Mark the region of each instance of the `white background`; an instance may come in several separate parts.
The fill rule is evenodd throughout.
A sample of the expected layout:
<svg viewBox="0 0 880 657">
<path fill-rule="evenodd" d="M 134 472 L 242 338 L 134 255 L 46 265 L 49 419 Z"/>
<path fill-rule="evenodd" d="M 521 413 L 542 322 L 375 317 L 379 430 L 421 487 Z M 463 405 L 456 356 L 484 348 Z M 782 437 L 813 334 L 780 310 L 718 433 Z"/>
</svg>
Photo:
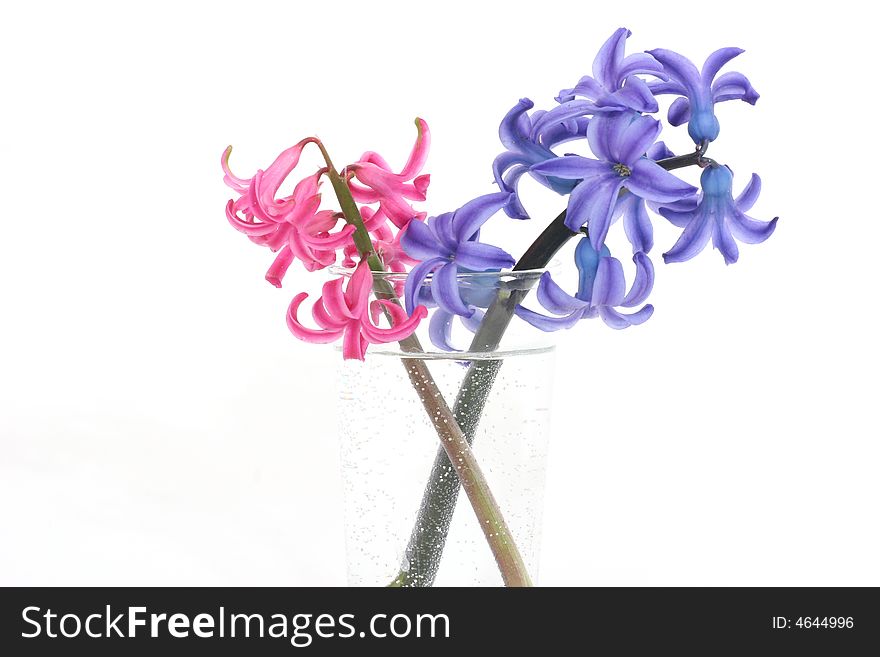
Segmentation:
<svg viewBox="0 0 880 657">
<path fill-rule="evenodd" d="M 491 190 L 499 118 L 523 95 L 547 107 L 556 93 L 589 71 L 596 49 L 618 25 L 633 29 L 628 51 L 669 47 L 700 61 L 717 46 L 738 45 L 748 50 L 728 68 L 746 73 L 763 96 L 755 107 L 729 102 L 718 109 L 723 132 L 709 154 L 736 170 L 738 189 L 753 170 L 762 174 L 765 190 L 752 215 L 764 219 L 781 216 L 776 234 L 764 245 L 743 247 L 739 264 L 726 268 L 719 253 L 707 250 L 690 263 L 665 267 L 658 260 L 677 232 L 658 221 L 656 314 L 648 324 L 619 333 L 590 322 L 560 336 L 541 581 L 548 585 L 879 585 L 876 254 L 878 239 L 876 128 L 871 21 L 847 1 L 821 8 L 762 2 L 579 2 L 360 3 L 8 3 L 0 28 L 0 188 L 3 194 L 0 278 L 0 584 L 170 584 L 337 585 L 345 583 L 337 447 L 333 424 L 333 350 L 293 340 L 282 321 L 291 294 L 321 281 L 295 266 L 283 291 L 261 279 L 272 258 L 227 225 L 218 155 L 233 143 L 233 169 L 248 176 L 302 136 L 319 134 L 340 164 L 374 148 L 399 167 L 409 151 L 415 115 L 428 119 L 434 134 L 428 212 L 438 213 Z M 532 184 L 525 192 L 536 217 L 554 217 L 564 201 Z M 499 220 L 486 237 L 528 239 L 541 225 Z M 684 128 L 663 134 L 675 150 L 689 147 Z"/>
</svg>

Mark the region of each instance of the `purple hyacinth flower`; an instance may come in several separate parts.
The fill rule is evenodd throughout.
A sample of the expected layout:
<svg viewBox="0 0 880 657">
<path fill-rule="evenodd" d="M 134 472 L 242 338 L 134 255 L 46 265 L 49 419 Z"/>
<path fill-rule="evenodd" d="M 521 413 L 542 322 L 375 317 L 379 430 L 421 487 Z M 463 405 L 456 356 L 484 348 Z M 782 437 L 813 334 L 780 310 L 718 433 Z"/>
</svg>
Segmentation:
<svg viewBox="0 0 880 657">
<path fill-rule="evenodd" d="M 412 269 L 407 278 L 404 292 L 406 307 L 410 313 L 418 305 L 417 297 L 422 298 L 421 290 L 429 274 L 431 295 L 439 308 L 448 313 L 464 317 L 473 317 L 476 308 L 462 300 L 457 278 L 459 272 L 496 271 L 513 266 L 515 259 L 501 248 L 478 242 L 480 228 L 493 215 L 510 201 L 511 195 L 505 191 L 476 198 L 455 211 L 429 218 L 426 222 L 414 221 L 409 224 L 400 241 L 405 253 L 421 262 Z"/>
<path fill-rule="evenodd" d="M 603 45 L 593 63 L 592 76 L 583 76 L 573 88 L 562 89 L 556 99 L 561 104 L 536 120 L 536 129 L 543 130 L 549 125 L 599 113 L 626 110 L 651 113 L 658 111 L 659 107 L 648 84 L 636 75 L 649 74 L 664 80 L 668 79 L 661 64 L 647 53 L 636 53 L 625 57 L 625 41 L 632 33 L 625 28 L 618 28 Z"/>
<path fill-rule="evenodd" d="M 581 181 L 570 194 L 565 225 L 573 231 L 578 231 L 584 224 L 588 224 L 589 236 L 595 250 L 601 252 L 621 191 L 625 189 L 641 199 L 661 203 L 672 203 L 693 194 L 698 190 L 667 171 L 646 156 L 646 152 L 655 141 L 662 127 L 660 123 L 651 117 L 628 112 L 597 116 L 590 120 L 587 131 L 587 138 L 591 149 L 598 159 L 569 155 L 535 165 L 531 169 L 540 174 Z"/>
<path fill-rule="evenodd" d="M 696 197 L 659 209 L 660 214 L 677 226 L 685 230 L 673 246 L 663 257 L 666 263 L 682 262 L 690 259 L 703 250 L 711 237 L 715 248 L 721 251 L 727 265 L 737 261 L 739 253 L 734 237 L 745 243 L 753 244 L 763 242 L 774 232 L 778 217 L 768 222 L 755 220 L 745 214 L 755 203 L 760 193 L 761 179 L 754 173 L 742 193 L 735 200 L 732 195 L 733 172 L 726 166 L 713 164 L 702 173 L 701 179 L 702 193 Z"/>
<path fill-rule="evenodd" d="M 495 181 L 503 191 L 513 194 L 510 202 L 504 209 L 507 215 L 516 219 L 529 219 L 528 214 L 518 197 L 518 183 L 523 174 L 528 173 L 543 185 L 560 194 L 569 194 L 576 182 L 544 176 L 530 172 L 530 166 L 557 157 L 551 149 L 556 146 L 585 136 L 588 119 L 584 118 L 552 122 L 539 131 L 534 124 L 546 113 L 538 110 L 530 117 L 528 113 L 534 102 L 524 97 L 509 111 L 500 124 L 499 135 L 502 144 L 509 150 L 499 155 L 492 164 Z"/>
<path fill-rule="evenodd" d="M 676 126 L 688 122 L 688 133 L 696 144 L 716 140 L 720 131 L 720 125 L 714 113 L 714 103 L 732 100 L 741 100 L 754 105 L 760 96 L 745 76 L 736 72 L 725 73 L 716 79 L 719 70 L 729 61 L 745 51 L 738 48 L 729 47 L 720 49 L 711 54 L 703 65 L 702 71 L 698 71 L 695 65 L 683 56 L 670 50 L 660 49 L 648 51 L 663 67 L 670 79 L 666 81 L 650 82 L 648 86 L 654 94 L 675 94 L 681 96 L 671 104 L 668 115 L 669 123 Z"/>
<path fill-rule="evenodd" d="M 543 331 L 551 331 L 570 328 L 582 319 L 601 317 L 608 326 L 615 329 L 622 329 L 645 322 L 653 314 L 653 305 L 647 304 L 634 313 L 621 313 L 616 307 L 631 308 L 643 303 L 651 292 L 654 279 L 653 265 L 645 253 L 637 253 L 632 257 L 636 267 L 636 275 L 630 290 L 626 292 L 624 272 L 620 261 L 612 257 L 606 246 L 597 252 L 588 239 L 581 239 L 575 251 L 575 260 L 579 273 L 578 291 L 574 297 L 563 291 L 552 279 L 548 271 L 540 279 L 537 294 L 538 302 L 554 316 L 547 316 L 519 306 L 515 311 L 519 317 Z"/>
</svg>

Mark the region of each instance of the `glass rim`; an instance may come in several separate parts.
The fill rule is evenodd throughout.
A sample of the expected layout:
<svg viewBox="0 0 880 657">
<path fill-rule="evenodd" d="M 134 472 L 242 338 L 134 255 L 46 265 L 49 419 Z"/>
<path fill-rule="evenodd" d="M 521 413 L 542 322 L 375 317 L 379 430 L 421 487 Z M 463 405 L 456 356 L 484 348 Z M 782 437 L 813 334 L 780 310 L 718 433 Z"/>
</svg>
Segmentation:
<svg viewBox="0 0 880 657">
<path fill-rule="evenodd" d="M 484 279 L 512 280 L 538 277 L 549 270 L 549 268 L 518 270 L 486 271 L 481 272 L 461 271 L 457 273 L 456 278 L 467 279 Z M 409 272 L 394 272 L 390 271 L 380 272 L 372 272 L 373 278 L 394 279 L 404 280 L 409 276 Z M 355 271 L 355 267 L 347 267 L 340 265 L 331 265 L 328 269 L 331 274 L 339 276 L 351 276 Z M 427 274 L 427 278 L 432 276 L 433 272 Z"/>
</svg>

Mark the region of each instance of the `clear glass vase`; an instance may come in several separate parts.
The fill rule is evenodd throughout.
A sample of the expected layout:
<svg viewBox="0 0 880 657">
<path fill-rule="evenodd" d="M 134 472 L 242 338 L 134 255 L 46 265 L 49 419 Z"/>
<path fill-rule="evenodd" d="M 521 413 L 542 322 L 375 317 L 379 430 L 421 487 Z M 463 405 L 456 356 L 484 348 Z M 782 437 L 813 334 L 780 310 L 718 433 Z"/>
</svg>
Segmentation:
<svg viewBox="0 0 880 657">
<path fill-rule="evenodd" d="M 491 350 L 448 352 L 432 344 L 424 321 L 417 335 L 420 352 L 394 344 L 371 346 L 364 361 L 340 361 L 338 411 L 344 505 L 348 582 L 354 586 L 501 586 L 503 580 L 475 513 L 440 442 L 422 400 L 427 391 L 416 389 L 405 367 L 414 360 L 426 366 L 437 387 L 430 390 L 444 398 L 469 442 L 534 584 L 537 579 L 550 414 L 551 381 L 554 354 L 552 338 L 514 317 L 497 345 L 488 340 Z M 464 299 L 471 288 L 484 297 L 487 308 L 500 290 L 510 307 L 536 285 L 540 272 L 463 274 L 458 282 Z M 475 335 L 456 323 L 452 331 L 452 342 L 467 346 Z M 403 276 L 390 274 L 381 276 L 399 289 Z M 498 318 L 497 308 L 487 310 L 487 323 Z"/>
</svg>

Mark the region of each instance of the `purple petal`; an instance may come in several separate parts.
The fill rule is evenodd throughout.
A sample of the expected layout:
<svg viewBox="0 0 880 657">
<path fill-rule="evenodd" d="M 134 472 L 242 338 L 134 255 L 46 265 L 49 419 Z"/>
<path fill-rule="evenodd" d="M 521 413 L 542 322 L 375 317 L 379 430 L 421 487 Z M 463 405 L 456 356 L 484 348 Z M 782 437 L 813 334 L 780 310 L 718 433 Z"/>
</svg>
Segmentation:
<svg viewBox="0 0 880 657">
<path fill-rule="evenodd" d="M 415 308 L 419 303 L 416 297 L 420 295 L 423 283 L 428 274 L 434 269 L 448 262 L 445 258 L 436 257 L 422 262 L 413 267 L 406 279 L 404 291 L 405 306 L 408 315 L 412 315 Z"/>
<path fill-rule="evenodd" d="M 454 315 L 439 308 L 434 311 L 429 323 L 429 337 L 433 345 L 442 350 L 447 351 L 459 351 L 452 346 L 450 342 L 451 338 L 452 324 L 455 315 Z"/>
<path fill-rule="evenodd" d="M 618 69 L 618 75 L 622 78 L 642 74 L 654 75 L 665 80 L 667 76 L 663 72 L 663 67 L 657 60 L 647 53 L 635 53 L 626 57 Z"/>
<path fill-rule="evenodd" d="M 687 89 L 680 83 L 674 80 L 669 80 L 660 82 L 656 81 L 652 81 L 648 83 L 649 88 L 654 95 L 663 95 L 667 94 L 680 95 L 687 95 Z"/>
<path fill-rule="evenodd" d="M 685 87 L 689 95 L 694 95 L 701 89 L 701 78 L 700 73 L 691 61 L 679 54 L 673 51 L 665 49 L 655 49 L 647 52 L 663 65 L 664 71 L 674 80 L 678 82 Z M 657 91 L 657 86 L 652 85 L 652 90 L 656 93 L 665 93 L 662 91 Z"/>
<path fill-rule="evenodd" d="M 556 315 L 566 315 L 577 310 L 582 310 L 590 305 L 588 303 L 569 295 L 553 281 L 549 272 L 544 272 L 541 277 L 537 291 L 537 299 L 543 308 Z"/>
<path fill-rule="evenodd" d="M 541 135 L 555 126 L 571 119 L 581 118 L 588 114 L 592 114 L 595 110 L 595 106 L 592 101 L 580 100 L 572 100 L 563 103 L 551 110 L 543 114 L 540 118 L 536 120 L 533 126 L 532 135 L 534 137 Z M 548 144 L 542 142 L 543 145 L 549 148 Z"/>
<path fill-rule="evenodd" d="M 578 117 L 559 123 L 547 127 L 544 131 L 540 133 L 539 138 L 541 145 L 549 149 L 568 142 L 585 137 L 588 124 L 590 120 L 588 117 Z"/>
<path fill-rule="evenodd" d="M 625 234 L 633 248 L 633 252 L 649 252 L 653 246 L 653 227 L 647 212 L 644 200 L 628 192 L 618 202 L 618 208 L 622 213 Z"/>
<path fill-rule="evenodd" d="M 452 254 L 450 250 L 440 243 L 437 236 L 431 228 L 421 221 L 415 219 L 409 223 L 400 239 L 400 243 L 407 255 L 417 260 L 423 261 L 438 257 L 447 257 Z"/>
<path fill-rule="evenodd" d="M 631 32 L 625 28 L 618 28 L 603 45 L 599 51 L 593 63 L 592 70 L 594 78 L 609 91 L 615 90 L 618 85 L 618 70 L 624 58 L 625 43 Z"/>
<path fill-rule="evenodd" d="M 646 156 L 650 159 L 655 161 L 674 157 L 675 155 L 667 146 L 664 141 L 658 141 L 649 148 L 646 152 Z"/>
<path fill-rule="evenodd" d="M 578 184 L 570 195 L 565 223 L 571 230 L 576 232 L 586 223 L 588 224 L 590 239 L 594 249 L 598 252 L 602 249 L 612 218 L 614 206 L 623 183 L 624 179 L 612 173 L 602 176 Z"/>
<path fill-rule="evenodd" d="M 713 246 L 721 252 L 727 265 L 737 262 L 739 255 L 739 249 L 725 221 L 716 221 L 713 226 L 712 235 Z"/>
<path fill-rule="evenodd" d="M 606 92 L 602 87 L 599 82 L 590 76 L 583 76 L 574 88 L 560 90 L 559 94 L 556 98 L 557 102 L 561 103 L 565 103 L 572 100 L 577 96 L 586 98 L 594 101 Z"/>
<path fill-rule="evenodd" d="M 638 311 L 631 314 L 627 314 L 621 313 L 609 307 L 603 307 L 599 308 L 599 313 L 604 322 L 610 327 L 616 329 L 625 329 L 632 325 L 638 325 L 643 323 L 651 317 L 654 309 L 652 305 L 648 304 Z"/>
<path fill-rule="evenodd" d="M 630 167 L 641 157 L 645 154 L 647 150 L 656 140 L 662 128 L 662 123 L 648 116 L 639 116 L 627 125 L 626 129 L 616 134 L 618 141 L 613 147 L 612 153 L 616 156 L 613 161 L 625 164 Z"/>
<path fill-rule="evenodd" d="M 778 217 L 768 222 L 759 221 L 747 216 L 738 208 L 735 207 L 729 219 L 728 227 L 735 237 L 741 241 L 748 244 L 756 244 L 765 241 L 775 230 L 778 219 Z"/>
<path fill-rule="evenodd" d="M 456 315 L 468 316 L 473 312 L 462 302 L 458 286 L 458 268 L 455 263 L 449 262 L 433 273 L 431 285 L 432 293 L 440 308 Z"/>
<path fill-rule="evenodd" d="M 641 158 L 633 165 L 631 175 L 624 179 L 626 187 L 633 193 L 647 200 L 663 203 L 676 201 L 696 193 L 697 189 L 664 169 L 656 163 L 646 158 Z"/>
<path fill-rule="evenodd" d="M 753 207 L 760 194 L 762 185 L 760 177 L 756 174 L 752 174 L 749 182 L 735 201 L 736 207 L 742 212 L 747 212 Z"/>
<path fill-rule="evenodd" d="M 666 264 L 686 261 L 692 258 L 706 247 L 712 232 L 712 213 L 702 206 L 692 214 L 692 218 L 685 228 L 682 234 L 670 250 L 662 255 Z M 666 212 L 660 212 L 666 216 Z"/>
<path fill-rule="evenodd" d="M 750 104 L 754 105 L 760 96 L 745 76 L 740 73 L 734 72 L 730 72 L 719 77 L 712 86 L 712 93 L 714 102 L 723 102 L 729 100 L 742 100 Z"/>
<path fill-rule="evenodd" d="M 576 311 L 569 315 L 562 317 L 550 317 L 537 313 L 522 306 L 518 306 L 515 310 L 515 314 L 526 322 L 539 329 L 546 332 L 550 332 L 573 327 L 583 316 L 583 311 Z"/>
<path fill-rule="evenodd" d="M 659 107 L 646 82 L 634 76 L 626 79 L 624 87 L 614 93 L 603 96 L 596 104 L 600 107 L 613 106 L 617 105 L 641 112 L 653 113 L 658 111 Z"/>
<path fill-rule="evenodd" d="M 701 74 L 703 85 L 708 86 L 711 84 L 720 69 L 729 61 L 745 51 L 741 49 L 732 47 L 726 47 L 713 52 L 704 63 Z"/>
<path fill-rule="evenodd" d="M 625 297 L 625 279 L 622 264 L 615 258 L 606 255 L 600 259 L 593 287 L 591 298 L 591 305 L 595 307 L 608 306 L 614 307 L 620 305 Z"/>
<path fill-rule="evenodd" d="M 497 184 L 502 185 L 504 173 L 516 165 L 530 165 L 531 161 L 518 151 L 506 151 L 496 157 L 493 163 L 493 173 Z"/>
<path fill-rule="evenodd" d="M 462 315 L 461 320 L 463 324 L 470 332 L 475 333 L 478 331 L 485 315 L 484 311 L 478 308 L 470 308 L 474 312 L 470 317 Z"/>
<path fill-rule="evenodd" d="M 671 126 L 679 126 L 689 121 L 690 117 L 690 101 L 685 97 L 678 97 L 671 105 L 668 111 L 668 120 Z"/>
<path fill-rule="evenodd" d="M 510 194 L 506 192 L 499 192 L 480 196 L 470 201 L 454 212 L 452 220 L 452 229 L 456 242 L 460 243 L 470 239 L 490 217 L 507 204 L 510 199 Z"/>
<path fill-rule="evenodd" d="M 499 136 L 500 140 L 505 147 L 509 149 L 516 149 L 519 143 L 527 136 L 522 134 L 520 121 L 523 115 L 535 105 L 529 98 L 522 98 L 518 102 L 503 118 L 499 128 Z"/>
<path fill-rule="evenodd" d="M 631 112 L 616 112 L 613 114 L 596 116 L 590 122 L 587 129 L 587 137 L 590 148 L 599 160 L 614 163 L 619 162 L 616 146 L 620 143 L 621 135 L 625 132 L 635 115 Z"/>
<path fill-rule="evenodd" d="M 473 241 L 459 243 L 454 259 L 456 263 L 468 269 L 475 271 L 483 271 L 493 269 L 504 269 L 512 267 L 516 261 L 511 255 L 498 247 Z"/>
<path fill-rule="evenodd" d="M 566 155 L 542 162 L 531 167 L 530 172 L 566 179 L 589 179 L 613 173 L 608 163 L 577 155 Z"/>
<path fill-rule="evenodd" d="M 636 268 L 636 274 L 631 289 L 623 300 L 620 305 L 627 307 L 633 307 L 642 303 L 647 299 L 653 287 L 654 281 L 654 269 L 653 264 L 645 253 L 636 253 L 633 258 Z"/>
</svg>

